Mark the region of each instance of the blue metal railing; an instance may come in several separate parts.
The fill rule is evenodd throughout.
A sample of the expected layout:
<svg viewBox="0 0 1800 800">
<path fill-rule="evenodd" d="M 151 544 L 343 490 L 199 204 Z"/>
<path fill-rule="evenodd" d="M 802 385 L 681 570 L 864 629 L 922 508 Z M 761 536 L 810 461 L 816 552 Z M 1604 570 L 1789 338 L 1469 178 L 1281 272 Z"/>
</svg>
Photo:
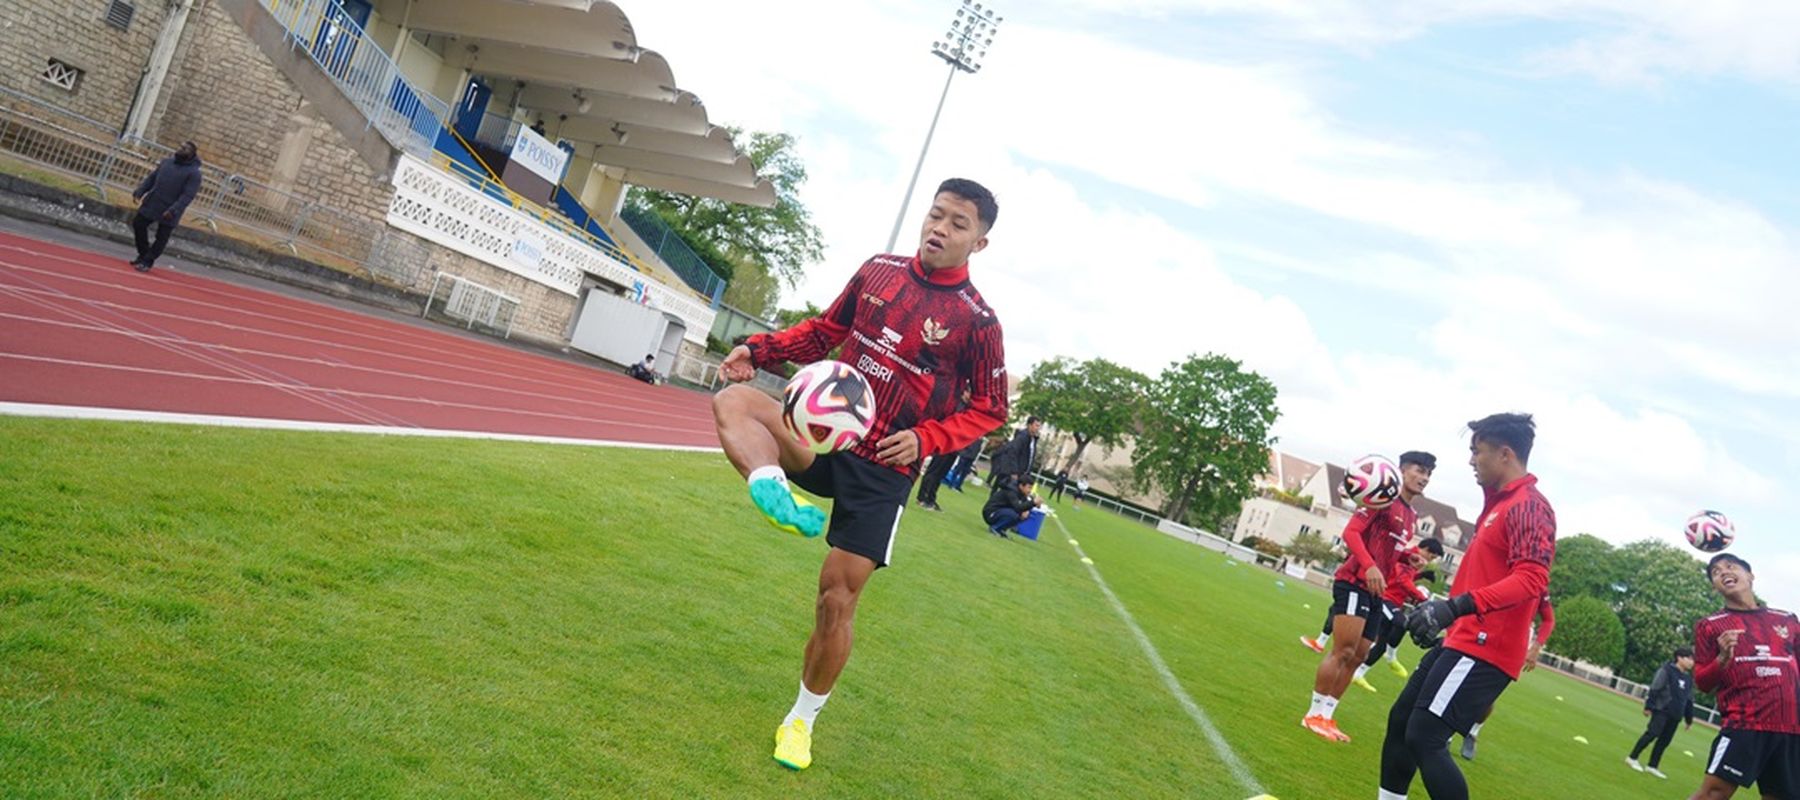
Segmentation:
<svg viewBox="0 0 1800 800">
<path fill-rule="evenodd" d="M 655 213 L 627 204 L 621 210 L 620 216 L 656 255 L 693 289 L 711 298 L 715 309 L 721 300 L 726 283 L 699 255 L 695 254 L 682 238 Z"/>
<path fill-rule="evenodd" d="M 449 114 L 449 104 L 415 88 L 405 79 L 397 65 L 334 0 L 258 0 L 285 29 L 294 46 L 305 51 L 367 119 L 368 123 L 399 149 L 420 157 L 428 157 Z"/>
</svg>

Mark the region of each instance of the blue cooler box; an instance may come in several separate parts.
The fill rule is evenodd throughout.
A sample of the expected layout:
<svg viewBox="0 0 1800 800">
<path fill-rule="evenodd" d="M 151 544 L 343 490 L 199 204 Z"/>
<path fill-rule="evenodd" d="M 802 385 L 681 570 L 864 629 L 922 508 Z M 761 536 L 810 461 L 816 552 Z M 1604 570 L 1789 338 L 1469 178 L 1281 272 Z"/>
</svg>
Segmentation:
<svg viewBox="0 0 1800 800">
<path fill-rule="evenodd" d="M 1046 515 L 1042 508 L 1034 508 L 1029 514 L 1015 529 L 1015 533 L 1024 538 L 1034 541 L 1038 539 L 1039 533 Z"/>
</svg>

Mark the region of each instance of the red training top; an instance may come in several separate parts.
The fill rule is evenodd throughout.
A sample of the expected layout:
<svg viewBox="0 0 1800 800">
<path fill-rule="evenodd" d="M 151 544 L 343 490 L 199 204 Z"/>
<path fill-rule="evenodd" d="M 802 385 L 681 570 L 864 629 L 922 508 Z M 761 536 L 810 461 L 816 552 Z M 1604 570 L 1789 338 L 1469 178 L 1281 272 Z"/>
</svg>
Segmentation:
<svg viewBox="0 0 1800 800">
<path fill-rule="evenodd" d="M 1420 571 L 1413 568 L 1406 558 L 1416 550 L 1409 550 L 1398 554 L 1394 569 L 1386 573 L 1387 587 L 1382 597 L 1384 601 L 1396 606 L 1400 606 L 1429 599 L 1430 593 L 1425 589 L 1415 584 Z"/>
<path fill-rule="evenodd" d="M 1547 590 L 1550 567 L 1555 557 L 1555 514 L 1548 500 L 1536 489 L 1536 476 L 1528 474 L 1496 490 L 1487 490 L 1485 504 L 1471 545 L 1452 584 L 1450 595 L 1472 594 L 1477 612 L 1459 619 L 1451 627 L 1444 645 L 1497 667 L 1516 680 L 1525 661 L 1532 621 Z"/>
<path fill-rule="evenodd" d="M 1364 577 L 1369 565 L 1379 566 L 1385 579 L 1392 580 L 1399 553 L 1411 547 L 1417 520 L 1416 513 L 1403 499 L 1398 499 L 1382 509 L 1360 508 L 1351 518 L 1341 535 L 1350 555 L 1334 574 L 1334 580 L 1346 581 L 1367 590 Z"/>
<path fill-rule="evenodd" d="M 867 378 L 875 393 L 876 418 L 869 432 L 850 452 L 876 463 L 877 443 L 894 432 L 911 429 L 919 437 L 920 457 L 957 452 L 1006 421 L 1008 403 L 1002 329 L 996 316 L 969 281 L 967 265 L 927 272 L 916 257 L 877 254 L 862 265 L 830 307 L 820 315 L 779 333 L 753 335 L 746 342 L 754 365 L 763 369 L 784 361 L 807 364 L 827 358 L 833 348 L 843 343 L 840 360 L 857 368 Z M 916 474 L 917 463 L 891 466 L 909 476 Z M 968 408 L 956 410 L 965 386 L 971 392 Z"/>
<path fill-rule="evenodd" d="M 1695 684 L 1701 691 L 1716 692 L 1718 706 L 1724 716 L 1722 728 L 1794 734 L 1800 734 L 1800 712 L 1797 708 L 1797 692 L 1800 688 L 1800 674 L 1796 668 L 1796 653 L 1800 648 L 1800 621 L 1793 613 L 1764 607 L 1753 610 L 1723 609 L 1695 624 Z M 1742 630 L 1728 663 L 1720 665 L 1718 636 L 1728 630 Z"/>
</svg>

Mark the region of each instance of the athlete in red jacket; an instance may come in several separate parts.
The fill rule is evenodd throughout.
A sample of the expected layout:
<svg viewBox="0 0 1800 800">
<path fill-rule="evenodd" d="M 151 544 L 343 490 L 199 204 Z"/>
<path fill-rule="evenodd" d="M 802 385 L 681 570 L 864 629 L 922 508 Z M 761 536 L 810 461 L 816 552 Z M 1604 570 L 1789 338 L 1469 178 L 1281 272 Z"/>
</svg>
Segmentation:
<svg viewBox="0 0 1800 800">
<path fill-rule="evenodd" d="M 825 531 L 829 549 L 820 573 L 814 630 L 805 648 L 801 686 L 795 705 L 776 732 L 775 760 L 792 770 L 810 765 L 812 726 L 850 655 L 854 611 L 868 577 L 891 559 L 894 541 L 919 463 L 925 456 L 954 454 L 1004 422 L 1008 410 L 1003 343 L 1000 321 L 968 280 L 968 257 L 984 248 L 998 209 L 992 193 L 972 180 L 952 179 L 940 185 L 924 224 L 917 256 L 879 255 L 867 260 L 824 314 L 780 333 L 755 336 L 733 350 L 720 366 L 721 377 L 736 384 L 751 379 L 757 367 L 821 360 L 841 344 L 841 359 L 857 368 L 873 388 L 876 410 L 870 434 L 850 450 L 816 457 L 782 429 L 780 404 L 748 386 L 734 385 L 716 395 L 713 406 L 721 443 L 732 464 L 747 478 L 753 504 L 779 529 L 811 537 Z M 823 512 L 792 493 L 788 482 L 833 500 L 828 526 Z"/>
<path fill-rule="evenodd" d="M 1529 644 L 1532 620 L 1545 593 L 1555 550 L 1555 517 L 1549 503 L 1536 489 L 1536 478 L 1526 470 L 1536 428 L 1528 414 L 1497 414 L 1471 422 L 1471 465 L 1487 499 L 1473 541 L 1458 570 L 1447 600 L 1429 600 L 1410 613 L 1407 624 L 1415 639 L 1433 640 L 1448 627 L 1448 639 L 1425 656 L 1391 709 L 1381 759 L 1379 800 L 1404 800 L 1415 776 L 1421 777 L 1432 800 L 1468 800 L 1467 784 L 1446 747 L 1453 732 L 1466 734 L 1521 671 Z"/>
<path fill-rule="evenodd" d="M 1733 796 L 1737 789 L 1755 784 L 1762 798 L 1800 798 L 1800 672 L 1796 660 L 1800 655 L 1800 620 L 1793 613 L 1759 605 L 1754 590 L 1754 575 L 1747 561 L 1726 552 L 1710 560 L 1706 571 L 1714 590 L 1726 600 L 1725 608 L 1695 623 L 1694 682 L 1697 690 L 1714 693 L 1724 720 L 1708 755 L 1705 778 L 1691 800 L 1724 800 Z"/>
</svg>

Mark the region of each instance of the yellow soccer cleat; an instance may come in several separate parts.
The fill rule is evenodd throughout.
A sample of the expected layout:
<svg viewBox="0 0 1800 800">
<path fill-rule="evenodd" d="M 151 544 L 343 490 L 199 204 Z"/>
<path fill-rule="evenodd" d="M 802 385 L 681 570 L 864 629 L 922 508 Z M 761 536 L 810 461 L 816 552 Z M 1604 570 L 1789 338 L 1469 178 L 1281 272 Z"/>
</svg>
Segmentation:
<svg viewBox="0 0 1800 800">
<path fill-rule="evenodd" d="M 1409 677 L 1409 670 L 1397 660 L 1388 660 L 1388 667 L 1396 676 L 1403 680 Z"/>
<path fill-rule="evenodd" d="M 1363 676 L 1356 676 L 1351 683 L 1370 692 L 1377 692 L 1376 687 Z"/>
<path fill-rule="evenodd" d="M 753 503 L 771 525 L 784 532 L 807 537 L 815 537 L 824 531 L 826 519 L 824 511 L 777 480 L 766 478 L 749 483 L 749 492 Z"/>
<path fill-rule="evenodd" d="M 792 722 L 779 727 L 775 734 L 774 760 L 787 768 L 797 771 L 806 769 L 811 763 L 810 747 L 811 739 L 810 733 L 804 720 L 797 719 Z"/>
</svg>

